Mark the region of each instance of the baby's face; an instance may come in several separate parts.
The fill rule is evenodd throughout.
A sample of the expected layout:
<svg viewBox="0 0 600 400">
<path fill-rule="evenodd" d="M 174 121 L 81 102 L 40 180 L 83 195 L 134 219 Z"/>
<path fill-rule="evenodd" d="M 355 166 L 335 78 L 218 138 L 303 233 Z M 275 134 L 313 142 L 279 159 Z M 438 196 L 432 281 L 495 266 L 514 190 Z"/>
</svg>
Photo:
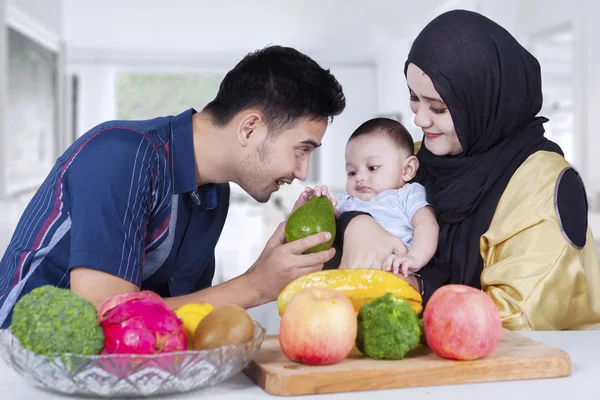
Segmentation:
<svg viewBox="0 0 600 400">
<path fill-rule="evenodd" d="M 391 139 L 381 134 L 365 134 L 352 140 L 347 144 L 345 153 L 347 178 L 346 191 L 352 196 L 364 200 L 370 200 L 382 191 L 401 188 L 404 184 L 403 175 L 403 163 L 408 156 L 395 146 Z"/>
</svg>

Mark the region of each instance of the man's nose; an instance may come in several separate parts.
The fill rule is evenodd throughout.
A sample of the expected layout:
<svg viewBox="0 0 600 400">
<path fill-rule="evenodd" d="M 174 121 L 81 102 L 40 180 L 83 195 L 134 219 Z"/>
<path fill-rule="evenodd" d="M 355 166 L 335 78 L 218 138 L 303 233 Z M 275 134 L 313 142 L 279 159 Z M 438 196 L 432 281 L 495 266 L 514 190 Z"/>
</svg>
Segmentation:
<svg viewBox="0 0 600 400">
<path fill-rule="evenodd" d="M 294 172 L 293 176 L 297 179 L 301 181 L 302 181 L 306 180 L 308 176 L 309 166 L 309 162 L 308 160 L 306 161 L 301 163 Z"/>
</svg>

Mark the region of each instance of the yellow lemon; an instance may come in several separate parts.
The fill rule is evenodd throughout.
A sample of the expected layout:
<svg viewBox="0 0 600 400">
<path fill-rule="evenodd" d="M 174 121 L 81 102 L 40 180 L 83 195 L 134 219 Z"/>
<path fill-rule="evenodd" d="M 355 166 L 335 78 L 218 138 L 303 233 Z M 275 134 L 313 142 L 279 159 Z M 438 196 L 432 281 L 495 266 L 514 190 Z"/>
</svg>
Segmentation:
<svg viewBox="0 0 600 400">
<path fill-rule="evenodd" d="M 182 322 L 185 330 L 188 341 L 188 350 L 192 348 L 192 341 L 196 328 L 202 319 L 208 315 L 215 308 L 210 304 L 206 303 L 200 304 L 190 303 L 178 308 L 175 312 Z"/>
</svg>

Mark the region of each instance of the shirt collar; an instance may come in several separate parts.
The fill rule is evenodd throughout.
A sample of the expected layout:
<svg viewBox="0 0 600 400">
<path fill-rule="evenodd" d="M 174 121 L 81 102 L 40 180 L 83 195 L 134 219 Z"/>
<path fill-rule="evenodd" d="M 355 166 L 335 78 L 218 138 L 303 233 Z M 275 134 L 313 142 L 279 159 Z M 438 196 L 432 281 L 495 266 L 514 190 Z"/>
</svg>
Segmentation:
<svg viewBox="0 0 600 400">
<path fill-rule="evenodd" d="M 189 192 L 196 190 L 196 175 L 194 157 L 193 132 L 192 123 L 192 115 L 196 113 L 195 109 L 191 108 L 173 117 L 171 124 L 171 149 L 172 153 L 171 157 L 172 163 L 171 169 L 172 173 L 173 190 L 174 194 Z"/>
<path fill-rule="evenodd" d="M 193 128 L 192 117 L 197 112 L 193 107 L 173 117 L 171 124 L 171 138 L 172 164 L 171 168 L 172 172 L 173 194 L 191 193 L 193 203 L 198 206 L 202 206 L 207 209 L 214 209 L 218 203 L 217 199 L 216 186 L 214 182 L 196 187 L 196 176 L 194 156 Z"/>
</svg>

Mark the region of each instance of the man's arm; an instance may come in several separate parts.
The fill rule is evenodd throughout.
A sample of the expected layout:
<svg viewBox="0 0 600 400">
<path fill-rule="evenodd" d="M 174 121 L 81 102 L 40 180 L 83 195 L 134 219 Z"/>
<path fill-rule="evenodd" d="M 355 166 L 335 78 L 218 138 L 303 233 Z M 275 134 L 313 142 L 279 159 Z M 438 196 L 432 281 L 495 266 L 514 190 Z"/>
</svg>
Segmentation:
<svg viewBox="0 0 600 400">
<path fill-rule="evenodd" d="M 126 280 L 119 277 L 103 271 L 82 267 L 77 267 L 70 270 L 70 287 L 71 291 L 81 297 L 90 301 L 98 308 L 101 302 L 111 295 L 136 292 L 140 291 L 139 287 Z"/>
<path fill-rule="evenodd" d="M 265 247 L 259 258 L 251 268 L 240 276 L 216 286 L 186 295 L 163 299 L 171 308 L 175 309 L 189 303 L 209 303 L 216 307 L 225 304 L 236 304 L 245 308 L 251 308 L 277 299 L 280 292 L 289 282 L 305 274 L 321 270 L 325 262 L 331 259 L 335 253 L 335 248 L 311 254 L 303 254 L 306 250 L 319 244 L 327 242 L 331 237 L 329 232 L 323 232 L 300 239 L 290 243 L 285 243 L 284 229 L 286 223 L 281 223 Z M 105 272 L 83 267 L 71 269 L 71 291 L 80 296 L 91 301 L 97 308 L 104 299 L 111 295 L 140 291 L 139 287 L 123 279 Z"/>
<path fill-rule="evenodd" d="M 233 303 L 245 308 L 251 308 L 266 303 L 267 299 L 263 297 L 257 288 L 261 286 L 252 281 L 252 275 L 244 274 L 227 282 L 187 295 L 163 299 L 173 310 L 189 303 L 209 303 L 215 306 Z M 138 292 L 140 288 L 126 280 L 102 271 L 82 267 L 78 267 L 71 270 L 71 291 L 79 296 L 92 302 L 98 308 L 101 302 L 108 297 L 118 294 Z"/>
</svg>

